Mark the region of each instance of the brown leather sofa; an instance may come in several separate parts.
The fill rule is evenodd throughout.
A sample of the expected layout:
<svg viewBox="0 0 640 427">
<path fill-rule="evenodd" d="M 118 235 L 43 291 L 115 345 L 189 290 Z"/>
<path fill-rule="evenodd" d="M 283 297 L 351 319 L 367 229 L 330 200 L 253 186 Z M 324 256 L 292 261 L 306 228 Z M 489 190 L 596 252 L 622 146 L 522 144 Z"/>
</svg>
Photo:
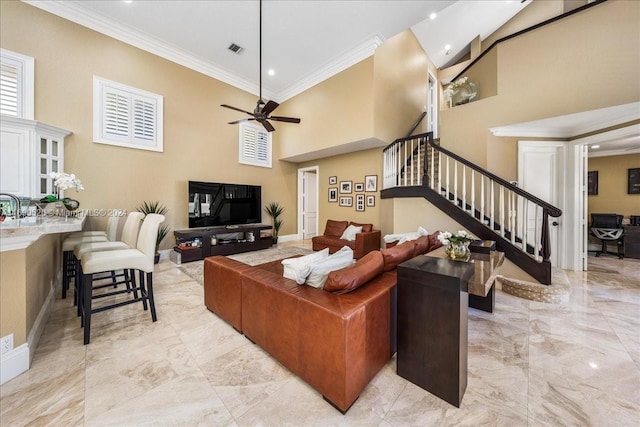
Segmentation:
<svg viewBox="0 0 640 427">
<path fill-rule="evenodd" d="M 381 233 L 379 230 L 373 230 L 372 224 L 362 224 L 346 221 L 327 220 L 326 226 L 323 235 L 312 237 L 313 250 L 318 251 L 329 247 L 329 253 L 333 253 L 345 246 L 350 247 L 354 252 L 354 258 L 359 259 L 371 251 L 380 249 Z M 348 241 L 340 238 L 349 225 L 362 226 L 362 232 L 357 234 L 355 241 Z"/>
<path fill-rule="evenodd" d="M 252 267 L 222 256 L 207 257 L 204 263 L 204 284 L 205 306 L 270 354 L 323 395 L 325 399 L 342 412 L 346 412 L 362 391 L 396 351 L 396 265 L 417 255 L 431 250 L 427 235 L 423 240 L 407 242 L 392 248 L 372 252 L 348 267 L 330 273 L 324 289 L 313 288 L 283 277 L 283 267 L 280 260 Z"/>
</svg>

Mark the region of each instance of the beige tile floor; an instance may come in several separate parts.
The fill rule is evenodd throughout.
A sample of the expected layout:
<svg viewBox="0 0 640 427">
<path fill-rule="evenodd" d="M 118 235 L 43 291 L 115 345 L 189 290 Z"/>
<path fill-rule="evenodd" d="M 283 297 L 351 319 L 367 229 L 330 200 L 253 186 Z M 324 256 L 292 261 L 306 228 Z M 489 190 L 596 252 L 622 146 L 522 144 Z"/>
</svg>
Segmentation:
<svg viewBox="0 0 640 427">
<path fill-rule="evenodd" d="M 94 315 L 91 345 L 82 345 L 82 333 L 70 299 L 56 301 L 30 370 L 0 387 L 0 422 L 2 426 L 42 425 L 65 426 L 105 426 L 280 425 L 447 426 L 469 425 L 540 426 L 640 426 L 640 260 L 589 257 L 589 272 L 567 272 L 573 288 L 570 301 L 559 306 L 523 300 L 497 291 L 495 314 L 469 309 L 468 386 L 460 409 L 453 407 L 395 374 L 395 358 L 375 377 L 346 415 L 340 414 L 306 384 L 204 307 L 202 287 L 169 261 L 160 262 L 154 275 L 158 321 L 152 324 L 149 314 L 136 305 Z"/>
</svg>

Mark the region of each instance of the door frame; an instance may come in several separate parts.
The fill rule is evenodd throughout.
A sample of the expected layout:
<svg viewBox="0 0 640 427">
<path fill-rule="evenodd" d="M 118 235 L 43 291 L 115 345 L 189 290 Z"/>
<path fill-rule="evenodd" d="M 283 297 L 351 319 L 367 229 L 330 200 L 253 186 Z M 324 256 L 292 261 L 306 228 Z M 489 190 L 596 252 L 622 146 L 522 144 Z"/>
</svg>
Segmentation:
<svg viewBox="0 0 640 427">
<path fill-rule="evenodd" d="M 297 180 L 297 236 L 298 240 L 302 240 L 304 238 L 303 221 L 303 214 L 304 206 L 303 208 L 304 185 L 303 186 L 304 173 L 309 172 L 314 172 L 316 175 L 316 206 L 319 211 L 319 181 L 320 183 L 319 174 L 319 166 L 315 166 L 312 166 L 298 169 Z M 318 221 L 316 221 L 316 235 L 318 235 Z"/>
<path fill-rule="evenodd" d="M 574 162 L 573 164 L 576 193 L 573 201 L 574 207 L 572 219 L 573 226 L 570 235 L 573 241 L 573 245 L 575 249 L 571 260 L 572 264 L 572 269 L 580 271 L 587 269 L 588 232 L 588 205 L 587 184 L 586 177 L 588 169 L 588 151 L 585 147 L 592 144 L 604 142 L 640 134 L 640 124 L 633 125 L 577 139 L 572 141 Z"/>
<path fill-rule="evenodd" d="M 526 150 L 538 148 L 556 148 L 558 155 L 556 162 L 556 170 L 554 171 L 554 187 L 556 192 L 557 206 L 563 211 L 563 215 L 556 220 L 559 222 L 560 227 L 556 236 L 556 248 L 552 248 L 552 258 L 555 252 L 556 263 L 551 264 L 556 267 L 566 268 L 567 260 L 571 258 L 568 254 L 573 251 L 572 244 L 567 245 L 568 231 L 565 225 L 572 216 L 567 216 L 567 202 L 569 195 L 567 189 L 567 176 L 571 176 L 571 174 L 567 175 L 566 171 L 570 163 L 567 154 L 567 144 L 561 141 L 540 141 L 518 140 L 518 180 L 521 186 L 523 182 L 522 174 L 525 160 L 523 155 Z M 554 219 L 550 218 L 550 222 Z"/>
<path fill-rule="evenodd" d="M 439 88 L 438 81 L 435 77 L 430 70 L 428 70 L 427 87 L 427 96 L 425 110 L 429 116 L 429 111 L 432 111 L 432 117 L 427 116 L 427 132 L 428 130 L 428 124 L 432 123 L 433 138 L 439 138 L 438 113 L 440 107 L 439 102 Z M 430 102 L 430 93 L 433 89 L 434 95 L 433 103 Z M 433 83 L 433 86 L 430 84 Z"/>
</svg>

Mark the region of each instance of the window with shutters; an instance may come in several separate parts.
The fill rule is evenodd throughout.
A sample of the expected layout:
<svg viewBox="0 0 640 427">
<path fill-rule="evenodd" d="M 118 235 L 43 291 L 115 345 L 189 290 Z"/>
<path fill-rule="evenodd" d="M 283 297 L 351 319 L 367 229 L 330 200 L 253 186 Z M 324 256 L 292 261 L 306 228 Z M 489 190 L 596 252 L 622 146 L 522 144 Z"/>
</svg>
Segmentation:
<svg viewBox="0 0 640 427">
<path fill-rule="evenodd" d="M 0 49 L 0 114 L 20 118 L 34 120 L 34 58 L 4 49 Z"/>
<path fill-rule="evenodd" d="M 155 151 L 163 151 L 163 97 L 152 93 L 94 76 L 93 136 L 94 142 Z"/>
<path fill-rule="evenodd" d="M 265 130 L 263 126 L 247 123 L 241 123 L 239 127 L 239 163 L 270 168 L 272 167 L 272 151 L 271 134 Z"/>
</svg>

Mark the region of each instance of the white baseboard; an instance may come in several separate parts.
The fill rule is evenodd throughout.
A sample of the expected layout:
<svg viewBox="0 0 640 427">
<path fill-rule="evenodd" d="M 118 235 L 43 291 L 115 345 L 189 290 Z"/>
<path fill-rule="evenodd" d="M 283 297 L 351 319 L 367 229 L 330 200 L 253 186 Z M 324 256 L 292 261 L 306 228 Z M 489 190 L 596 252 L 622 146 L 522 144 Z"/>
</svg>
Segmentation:
<svg viewBox="0 0 640 427">
<path fill-rule="evenodd" d="M 31 329 L 27 338 L 27 342 L 4 354 L 0 360 L 0 385 L 16 377 L 30 368 L 30 365 L 41 336 L 51 312 L 55 299 L 55 291 L 56 287 L 52 284 L 48 295 L 43 305 L 40 310 L 32 328 Z"/>
<path fill-rule="evenodd" d="M 170 259 L 170 253 L 173 252 L 173 249 L 167 249 L 165 250 L 159 250 L 160 257 L 159 260 L 163 260 Z"/>
<path fill-rule="evenodd" d="M 30 331 L 27 338 L 27 343 L 29 347 L 29 362 L 32 360 L 43 331 L 50 316 L 55 299 L 55 294 L 56 286 L 52 285 L 48 295 Z"/>
<path fill-rule="evenodd" d="M 16 377 L 29 369 L 29 362 L 30 358 L 29 353 L 29 345 L 25 343 L 4 354 L 0 360 L 0 385 Z"/>
<path fill-rule="evenodd" d="M 301 240 L 299 235 L 297 234 L 291 234 L 289 235 L 279 235 L 278 238 L 278 242 L 285 242 L 292 241 Z"/>
</svg>

